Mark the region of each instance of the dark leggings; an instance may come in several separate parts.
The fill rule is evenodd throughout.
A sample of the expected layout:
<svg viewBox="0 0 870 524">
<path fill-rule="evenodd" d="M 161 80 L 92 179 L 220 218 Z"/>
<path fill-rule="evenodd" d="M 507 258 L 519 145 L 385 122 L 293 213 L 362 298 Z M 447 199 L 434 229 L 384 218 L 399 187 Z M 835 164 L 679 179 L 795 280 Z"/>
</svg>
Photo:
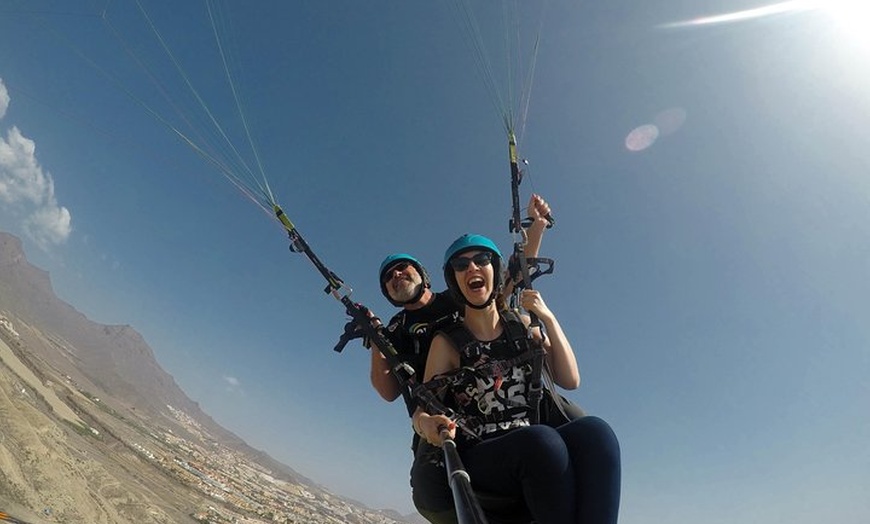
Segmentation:
<svg viewBox="0 0 870 524">
<path fill-rule="evenodd" d="M 619 444 L 613 431 L 604 420 L 593 416 L 586 416 L 555 428 L 539 425 L 514 430 L 504 435 L 478 444 L 460 453 L 471 478 L 474 489 L 511 497 L 523 496 L 536 524 L 613 524 L 617 522 L 620 493 L 620 459 Z"/>
</svg>

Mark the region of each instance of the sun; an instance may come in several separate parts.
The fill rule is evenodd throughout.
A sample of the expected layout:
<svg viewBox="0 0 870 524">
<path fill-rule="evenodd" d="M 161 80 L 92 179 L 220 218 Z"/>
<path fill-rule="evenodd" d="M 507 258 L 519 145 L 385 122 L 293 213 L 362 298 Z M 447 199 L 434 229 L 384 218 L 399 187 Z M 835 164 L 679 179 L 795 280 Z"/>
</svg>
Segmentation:
<svg viewBox="0 0 870 524">
<path fill-rule="evenodd" d="M 817 13 L 825 14 L 832 19 L 848 38 L 852 42 L 857 42 L 859 46 L 870 52 L 870 0 L 788 0 L 782 2 L 770 3 L 754 8 L 666 24 L 660 27 L 667 28 L 681 28 L 740 22 L 792 13 L 813 11 Z"/>
<path fill-rule="evenodd" d="M 826 14 L 840 27 L 849 40 L 857 42 L 870 52 L 870 0 L 788 0 L 782 2 L 768 3 L 759 7 L 666 24 L 660 27 L 669 28 L 681 28 L 742 22 L 763 18 L 801 12 L 813 12 Z"/>
<path fill-rule="evenodd" d="M 838 18 L 850 18 L 867 22 L 870 17 L 870 4 L 863 0 L 827 0 L 820 4 L 821 9 L 828 11 Z"/>
<path fill-rule="evenodd" d="M 833 18 L 838 24 L 850 37 L 860 43 L 865 49 L 870 50 L 870 1 L 866 0 L 827 0 L 823 2 L 819 2 L 819 8 Z"/>
</svg>

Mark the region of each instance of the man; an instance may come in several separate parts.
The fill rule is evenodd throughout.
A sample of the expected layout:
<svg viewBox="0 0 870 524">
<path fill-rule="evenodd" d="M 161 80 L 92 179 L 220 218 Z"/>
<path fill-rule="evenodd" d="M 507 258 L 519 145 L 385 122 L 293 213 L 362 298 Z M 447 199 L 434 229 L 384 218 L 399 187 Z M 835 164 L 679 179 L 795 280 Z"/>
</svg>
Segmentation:
<svg viewBox="0 0 870 524">
<path fill-rule="evenodd" d="M 412 255 L 401 253 L 388 256 L 380 266 L 379 275 L 381 291 L 392 304 L 403 309 L 388 322 L 385 334 L 403 361 L 411 365 L 418 380 L 422 379 L 431 341 L 438 330 L 459 321 L 461 309 L 448 291 L 433 292 L 428 274 L 422 264 Z M 440 448 L 429 445 L 415 434 L 412 446 L 415 457 L 411 472 L 412 496 L 418 512 L 434 524 L 456 524 L 457 520 Z M 390 403 L 403 394 L 410 417 L 416 409 L 416 403 L 407 391 L 402 391 L 392 374 L 385 357 L 374 349 L 371 353 L 371 383 L 380 396 Z M 539 195 L 532 195 L 527 210 L 532 222 L 526 231 L 527 237 L 525 255 L 532 258 L 537 256 L 550 211 L 549 205 Z M 510 286 L 503 295 L 508 296 L 513 283 L 509 282 Z"/>
</svg>

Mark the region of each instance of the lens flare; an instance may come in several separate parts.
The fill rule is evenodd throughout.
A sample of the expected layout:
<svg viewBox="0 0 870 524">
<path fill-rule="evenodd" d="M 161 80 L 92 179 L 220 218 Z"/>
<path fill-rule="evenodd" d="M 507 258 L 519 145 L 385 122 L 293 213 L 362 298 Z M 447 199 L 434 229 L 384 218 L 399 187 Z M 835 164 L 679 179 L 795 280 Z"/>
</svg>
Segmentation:
<svg viewBox="0 0 870 524">
<path fill-rule="evenodd" d="M 652 124 L 646 124 L 635 128 L 629 133 L 625 139 L 625 146 L 629 151 L 638 152 L 646 149 L 652 146 L 659 136 L 659 131 L 658 127 Z"/>
</svg>

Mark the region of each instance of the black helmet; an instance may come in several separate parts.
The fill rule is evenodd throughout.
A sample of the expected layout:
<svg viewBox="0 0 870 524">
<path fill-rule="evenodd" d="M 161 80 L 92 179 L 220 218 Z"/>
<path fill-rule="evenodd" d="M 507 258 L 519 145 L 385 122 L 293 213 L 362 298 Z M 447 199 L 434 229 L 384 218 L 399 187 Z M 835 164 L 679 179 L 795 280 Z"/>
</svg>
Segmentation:
<svg viewBox="0 0 870 524">
<path fill-rule="evenodd" d="M 473 234 L 464 234 L 451 244 L 445 252 L 443 267 L 444 278 L 448 288 L 459 303 L 467 305 L 475 309 L 483 309 L 489 306 L 501 292 L 504 284 L 502 276 L 502 256 L 500 251 L 493 241 L 481 235 Z M 450 260 L 459 255 L 472 250 L 487 251 L 493 255 L 492 261 L 493 269 L 494 287 L 490 296 L 484 304 L 478 305 L 470 304 L 459 288 L 454 271 L 450 265 Z"/>
<path fill-rule="evenodd" d="M 431 283 L 427 272 L 420 262 L 414 257 L 408 254 L 402 253 L 396 253 L 386 257 L 380 266 L 379 275 L 380 289 L 385 298 L 392 304 L 399 307 L 416 302 L 422 297 L 425 289 L 431 287 Z M 387 290 L 384 278 L 386 271 L 399 262 L 406 262 L 410 264 L 415 268 L 422 278 L 422 284 L 415 296 L 406 301 L 398 302 L 392 299 Z"/>
</svg>

